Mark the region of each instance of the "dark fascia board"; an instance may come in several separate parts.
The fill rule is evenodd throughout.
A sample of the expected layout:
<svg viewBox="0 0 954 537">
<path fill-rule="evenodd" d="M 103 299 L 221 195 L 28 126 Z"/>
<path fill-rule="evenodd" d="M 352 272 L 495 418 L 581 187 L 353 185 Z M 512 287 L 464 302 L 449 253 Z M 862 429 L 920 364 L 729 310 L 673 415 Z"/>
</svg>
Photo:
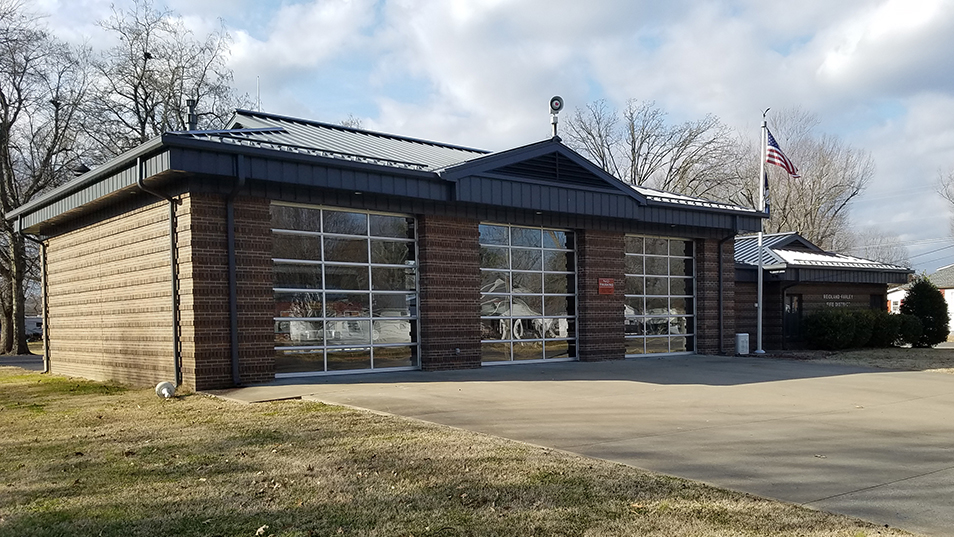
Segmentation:
<svg viewBox="0 0 954 537">
<path fill-rule="evenodd" d="M 900 276 L 906 276 L 914 273 L 913 269 L 900 269 L 894 270 L 890 269 L 868 268 L 851 268 L 816 266 L 801 266 L 775 265 L 769 266 L 767 265 L 763 267 L 763 271 L 772 273 L 779 279 L 786 281 L 797 281 L 795 274 L 799 271 L 831 271 L 848 274 L 851 273 L 872 272 L 886 274 L 894 274 Z M 757 274 L 758 266 L 736 262 L 735 265 L 736 270 L 750 271 L 754 274 Z M 807 280 L 798 280 L 804 283 L 824 283 L 826 282 Z M 831 281 L 827 283 L 843 283 L 840 281 Z"/>
<path fill-rule="evenodd" d="M 480 157 L 446 168 L 438 173 L 444 179 L 456 182 L 465 177 L 481 175 L 499 168 L 548 154 L 558 153 L 604 181 L 608 186 L 626 194 L 634 199 L 641 205 L 648 205 L 648 200 L 643 196 L 568 147 L 563 144 L 558 136 L 551 139 Z M 523 182 L 522 178 L 516 180 Z"/>
<path fill-rule="evenodd" d="M 129 150 L 110 160 L 104 164 L 61 186 L 56 188 L 37 198 L 11 211 L 3 216 L 8 220 L 12 220 L 22 215 L 27 214 L 56 202 L 102 180 L 108 176 L 127 168 L 138 158 L 151 155 L 162 151 L 164 143 L 163 137 L 156 137 L 133 149 Z"/>
</svg>

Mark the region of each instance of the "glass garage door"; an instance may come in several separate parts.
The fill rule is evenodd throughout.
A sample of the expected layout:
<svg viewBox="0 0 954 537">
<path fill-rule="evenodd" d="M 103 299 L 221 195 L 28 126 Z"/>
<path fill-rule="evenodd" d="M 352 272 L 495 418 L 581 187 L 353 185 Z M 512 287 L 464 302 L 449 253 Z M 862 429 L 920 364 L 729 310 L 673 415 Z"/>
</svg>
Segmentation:
<svg viewBox="0 0 954 537">
<path fill-rule="evenodd" d="M 481 224 L 480 229 L 482 362 L 486 364 L 567 359 L 575 359 L 576 282 L 574 236 L 571 231 L 533 227 L 525 227 L 496 224 Z"/>
<path fill-rule="evenodd" d="M 668 353 L 686 353 L 694 351 L 694 262 L 693 241 L 685 239 L 638 236 L 626 236 L 625 241 L 625 320 L 626 356 L 637 356 Z"/>
<path fill-rule="evenodd" d="M 275 203 L 271 207 L 273 242 L 273 276 L 276 376 L 283 377 L 321 373 L 418 367 L 417 270 L 414 219 L 410 216 Z"/>
</svg>

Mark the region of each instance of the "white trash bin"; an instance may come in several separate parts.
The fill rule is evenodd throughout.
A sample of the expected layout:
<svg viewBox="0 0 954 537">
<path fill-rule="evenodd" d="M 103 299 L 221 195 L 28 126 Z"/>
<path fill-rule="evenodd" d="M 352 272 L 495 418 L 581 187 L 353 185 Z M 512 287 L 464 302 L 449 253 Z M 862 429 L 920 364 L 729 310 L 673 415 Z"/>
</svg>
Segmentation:
<svg viewBox="0 0 954 537">
<path fill-rule="evenodd" d="M 739 333 L 735 335 L 735 347 L 737 355 L 749 355 L 749 334 L 745 333 Z"/>
</svg>

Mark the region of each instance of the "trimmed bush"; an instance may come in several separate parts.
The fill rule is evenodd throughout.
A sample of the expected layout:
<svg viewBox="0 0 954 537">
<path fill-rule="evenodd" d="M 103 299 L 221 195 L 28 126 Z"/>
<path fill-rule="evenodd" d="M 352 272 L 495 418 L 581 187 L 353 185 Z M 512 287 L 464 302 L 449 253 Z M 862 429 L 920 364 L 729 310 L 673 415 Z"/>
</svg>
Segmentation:
<svg viewBox="0 0 954 537">
<path fill-rule="evenodd" d="M 923 333 L 923 325 L 920 319 L 914 315 L 903 314 L 899 315 L 900 321 L 898 344 L 908 344 L 912 346 L 917 346 L 917 342 L 921 341 Z"/>
<path fill-rule="evenodd" d="M 873 326 L 872 333 L 867 345 L 870 347 L 883 348 L 892 346 L 898 341 L 901 327 L 902 319 L 900 315 L 895 315 L 883 310 L 873 311 Z"/>
<path fill-rule="evenodd" d="M 814 312 L 806 317 L 803 322 L 804 335 L 807 342 L 814 347 L 827 350 L 835 350 L 847 348 L 853 343 L 855 334 L 856 317 L 846 310 L 839 310 L 831 309 Z"/>
<path fill-rule="evenodd" d="M 900 307 L 900 313 L 912 315 L 920 319 L 922 330 L 920 337 L 915 340 L 906 340 L 914 347 L 932 347 L 946 340 L 948 335 L 950 318 L 947 305 L 942 293 L 927 277 L 922 275 L 916 278 Z"/>
<path fill-rule="evenodd" d="M 850 348 L 859 348 L 868 346 L 874 331 L 875 319 L 877 312 L 869 309 L 863 310 L 851 310 L 850 313 L 855 319 L 855 325 L 854 336 L 850 344 Z"/>
</svg>

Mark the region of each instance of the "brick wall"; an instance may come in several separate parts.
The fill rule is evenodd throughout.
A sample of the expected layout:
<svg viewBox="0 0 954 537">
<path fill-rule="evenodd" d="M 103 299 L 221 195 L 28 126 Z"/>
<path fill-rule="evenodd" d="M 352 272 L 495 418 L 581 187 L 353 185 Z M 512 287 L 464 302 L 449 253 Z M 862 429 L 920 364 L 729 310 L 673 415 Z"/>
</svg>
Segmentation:
<svg viewBox="0 0 954 537">
<path fill-rule="evenodd" d="M 190 379 L 196 389 L 210 389 L 232 386 L 226 215 L 225 197 L 206 194 L 192 194 L 184 197 L 180 212 L 180 263 L 183 363 L 184 377 Z M 234 202 L 236 267 L 239 340 L 239 374 L 242 385 L 274 379 L 273 342 L 274 338 L 270 217 L 268 199 L 238 196 Z"/>
<path fill-rule="evenodd" d="M 143 386 L 175 379 L 174 368 L 168 203 L 158 202 L 48 239 L 48 289 L 51 372 Z M 182 384 L 193 389 L 207 389 L 232 385 L 229 337 L 228 281 L 224 197 L 185 194 L 176 208 Z M 235 205 L 240 347 L 240 373 L 243 384 L 273 379 L 270 217 L 267 199 L 238 198 Z"/>
<path fill-rule="evenodd" d="M 625 287 L 624 264 L 624 234 L 590 230 L 583 230 L 576 233 L 577 243 L 578 275 L 578 318 L 577 322 L 578 358 L 582 361 L 596 361 L 620 359 L 625 357 L 624 327 L 624 303 Z M 599 278 L 610 278 L 614 280 L 614 293 L 599 295 Z"/>
<path fill-rule="evenodd" d="M 48 310 L 48 330 L 52 373 L 102 380 L 112 380 L 141 385 L 174 380 L 168 204 L 162 201 L 47 240 Z"/>
<path fill-rule="evenodd" d="M 419 315 L 421 330 L 421 368 L 427 370 L 478 368 L 481 362 L 480 345 L 479 294 L 480 281 L 479 266 L 479 225 L 477 221 L 450 217 L 425 215 L 418 218 L 420 302 Z"/>
<path fill-rule="evenodd" d="M 723 286 L 722 317 L 723 337 L 722 348 L 719 347 L 719 317 L 720 313 L 719 294 L 719 239 L 708 239 L 696 241 L 696 330 L 697 352 L 701 354 L 735 354 L 734 338 L 736 323 L 734 302 L 736 297 L 734 277 L 734 242 L 730 240 L 722 244 L 722 266 Z"/>
<path fill-rule="evenodd" d="M 780 293 L 780 283 L 765 281 L 763 285 L 763 291 L 762 348 L 767 351 L 784 349 L 782 318 L 782 301 Z M 749 348 L 751 353 L 757 350 L 757 284 L 753 282 L 737 282 L 736 287 L 736 300 L 735 304 L 737 333 L 749 333 Z"/>
<path fill-rule="evenodd" d="M 763 306 L 765 311 L 763 319 L 763 349 L 767 351 L 801 347 L 803 343 L 796 339 L 785 340 L 783 322 L 786 296 L 801 295 L 803 300 L 803 316 L 820 309 L 832 308 L 867 309 L 871 306 L 871 295 L 882 297 L 886 295 L 886 284 L 854 284 L 834 282 L 806 282 L 802 283 L 788 282 L 783 283 L 775 282 L 763 282 Z M 757 284 L 753 282 L 741 282 L 736 284 L 736 310 L 739 332 L 749 333 L 751 350 L 756 350 L 756 318 Z M 884 307 L 884 300 L 877 300 L 878 307 Z"/>
</svg>

